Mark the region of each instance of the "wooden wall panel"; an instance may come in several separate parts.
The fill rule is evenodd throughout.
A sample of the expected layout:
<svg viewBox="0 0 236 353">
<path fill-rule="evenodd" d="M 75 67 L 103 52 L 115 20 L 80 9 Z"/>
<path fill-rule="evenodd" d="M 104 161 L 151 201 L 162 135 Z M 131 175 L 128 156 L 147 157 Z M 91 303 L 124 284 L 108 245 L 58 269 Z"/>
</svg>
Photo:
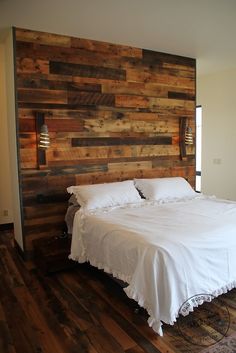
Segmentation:
<svg viewBox="0 0 236 353">
<path fill-rule="evenodd" d="M 179 118 L 186 117 L 195 134 L 195 90 L 196 72 L 194 59 L 125 46 L 84 39 L 20 29 L 15 29 L 16 52 L 16 81 L 19 129 L 20 165 L 24 219 L 23 223 L 26 251 L 31 251 L 31 240 L 42 236 L 57 235 L 62 230 L 67 198 L 66 187 L 73 184 L 100 183 L 139 177 L 153 177 L 182 176 L 186 178 L 194 185 L 195 171 L 195 146 L 187 146 L 187 159 L 180 160 L 179 135 Z M 51 145 L 46 152 L 46 166 L 37 166 L 36 125 L 36 112 L 43 112 L 49 129 Z"/>
</svg>

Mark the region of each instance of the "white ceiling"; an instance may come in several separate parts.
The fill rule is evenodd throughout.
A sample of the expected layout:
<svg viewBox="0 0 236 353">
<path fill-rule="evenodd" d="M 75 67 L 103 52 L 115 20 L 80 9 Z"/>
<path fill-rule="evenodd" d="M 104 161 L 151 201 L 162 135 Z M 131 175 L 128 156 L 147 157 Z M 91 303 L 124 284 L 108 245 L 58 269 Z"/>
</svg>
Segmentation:
<svg viewBox="0 0 236 353">
<path fill-rule="evenodd" d="M 227 69 L 236 68 L 236 0 L 42 0 L 38 1 L 32 0 L 0 0 L 0 33 L 2 40 L 8 28 L 12 26 L 68 35 L 128 45 L 196 58 L 198 75 L 204 74 Z"/>
</svg>

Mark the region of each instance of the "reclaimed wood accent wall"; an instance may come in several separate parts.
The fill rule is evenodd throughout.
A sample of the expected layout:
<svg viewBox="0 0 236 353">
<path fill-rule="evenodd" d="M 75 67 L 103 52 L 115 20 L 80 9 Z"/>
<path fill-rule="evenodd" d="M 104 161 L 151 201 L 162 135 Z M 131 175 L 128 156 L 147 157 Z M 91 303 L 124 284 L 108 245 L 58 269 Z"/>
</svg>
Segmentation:
<svg viewBox="0 0 236 353">
<path fill-rule="evenodd" d="M 196 78 L 195 59 L 166 54 L 138 48 L 21 29 L 15 29 L 15 51 L 17 102 L 18 110 L 20 171 L 23 209 L 23 230 L 25 242 L 25 250 L 31 250 L 33 239 L 43 236 L 58 235 L 62 229 L 68 196 L 66 192 L 66 187 L 74 184 L 97 183 L 122 180 L 137 177 L 185 176 L 194 186 L 195 167 L 195 146 L 187 146 L 187 159 L 180 160 L 179 133 L 179 118 L 186 117 L 195 135 L 195 84 Z M 39 168 L 37 162 L 36 129 L 36 112 L 44 112 L 52 144 L 46 152 L 46 166 Z"/>
</svg>

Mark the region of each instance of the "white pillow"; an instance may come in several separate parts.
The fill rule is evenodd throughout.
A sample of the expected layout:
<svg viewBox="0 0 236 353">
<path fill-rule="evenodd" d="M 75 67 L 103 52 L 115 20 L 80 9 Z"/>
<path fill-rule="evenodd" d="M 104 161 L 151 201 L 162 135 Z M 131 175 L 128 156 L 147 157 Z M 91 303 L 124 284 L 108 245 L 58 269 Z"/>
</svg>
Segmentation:
<svg viewBox="0 0 236 353">
<path fill-rule="evenodd" d="M 135 203 L 143 201 L 134 185 L 133 179 L 127 181 L 110 183 L 89 185 L 71 186 L 67 188 L 68 193 L 72 193 L 75 194 L 77 200 L 80 205 L 87 209 L 92 209 L 122 205 L 130 203 Z"/>
<path fill-rule="evenodd" d="M 197 193 L 193 190 L 191 186 L 184 178 L 180 177 L 171 177 L 169 178 L 164 178 L 142 179 L 135 179 L 134 182 L 135 186 L 143 195 L 146 199 L 151 200 L 166 201 L 170 201 L 176 199 L 192 198 L 197 196 Z"/>
</svg>

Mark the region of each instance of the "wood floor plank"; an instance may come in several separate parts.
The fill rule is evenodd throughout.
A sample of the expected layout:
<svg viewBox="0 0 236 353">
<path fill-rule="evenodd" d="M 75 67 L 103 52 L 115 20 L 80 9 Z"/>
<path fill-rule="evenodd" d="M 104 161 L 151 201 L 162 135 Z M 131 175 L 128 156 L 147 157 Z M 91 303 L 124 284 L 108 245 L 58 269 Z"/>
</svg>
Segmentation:
<svg viewBox="0 0 236 353">
<path fill-rule="evenodd" d="M 180 333 L 176 324 L 163 326 L 164 336 L 160 337 L 148 326 L 147 321 L 148 315 L 144 309 L 134 312 L 138 307 L 137 303 L 127 298 L 122 288 L 103 273 L 87 265 L 80 265 L 68 271 L 59 272 L 49 276 L 45 276 L 38 270 L 23 261 L 12 246 L 12 239 L 4 232 L 0 232 L 0 353 L 140 353 L 210 353 L 207 348 L 189 343 Z M 218 343 L 213 346 L 215 353 L 229 347 L 233 353 L 234 338 L 236 334 L 236 288 L 220 297 L 223 305 L 217 304 L 209 307 L 209 311 L 212 316 L 222 315 L 223 306 L 227 305 L 230 316 L 230 328 L 226 336 L 222 341 L 222 347 Z M 207 325 L 197 328 L 203 335 L 218 331 L 222 333 L 221 327 L 217 327 L 216 323 L 207 322 Z M 191 326 L 186 326 L 186 330 L 190 335 L 194 332 Z"/>
<path fill-rule="evenodd" d="M 128 306 L 126 302 L 131 301 L 126 297 L 125 293 L 120 291 L 120 295 L 121 296 L 113 295 L 111 289 L 113 287 L 115 292 L 118 290 L 117 286 L 113 286 L 108 288 L 104 285 L 102 281 L 97 280 L 93 277 L 87 278 L 86 274 L 80 273 L 81 276 L 83 276 L 83 286 L 89 286 L 98 294 L 97 301 L 98 303 L 98 298 L 101 297 L 105 300 L 107 304 L 113 308 L 112 317 L 114 317 L 117 323 L 124 326 L 124 330 L 128 333 L 133 326 L 137 332 L 135 335 L 131 330 L 131 337 L 136 337 L 136 341 L 140 347 L 152 351 L 152 349 L 157 349 L 158 352 L 167 353 L 177 353 L 182 352 L 175 347 L 175 346 L 171 344 L 167 337 L 164 339 L 156 334 L 155 332 L 148 327 L 147 320 L 148 316 L 145 315 L 143 316 L 135 314 L 135 309 L 138 305 L 133 301 L 133 309 L 129 304 Z M 199 352 L 199 348 L 195 347 L 191 347 L 193 353 Z M 179 336 L 181 344 L 183 344 L 183 339 Z M 148 347 L 146 345 L 146 341 L 149 342 Z M 112 295 L 113 300 L 109 301 Z M 119 297 L 122 296 L 122 302 Z M 189 342 L 186 342 L 187 347 Z"/>
<path fill-rule="evenodd" d="M 126 353 L 145 353 L 145 351 L 138 346 L 136 346 L 131 348 L 127 350 L 126 349 Z"/>
<path fill-rule="evenodd" d="M 136 346 L 136 344 L 134 340 L 121 328 L 115 320 L 111 318 L 108 314 L 102 313 L 100 317 L 102 325 L 106 330 L 108 332 L 113 336 L 122 347 L 125 351 L 132 348 Z"/>
<path fill-rule="evenodd" d="M 43 287 L 40 284 L 41 275 L 39 276 L 36 270 L 33 276 L 29 276 L 28 279 L 30 285 L 29 290 L 35 297 L 38 304 L 38 308 L 43 314 L 45 322 L 40 322 L 38 326 L 37 315 L 34 315 L 31 305 L 32 303 L 29 305 L 27 294 L 19 293 L 22 290 L 18 288 L 18 295 L 21 295 L 21 300 L 17 304 L 17 308 L 21 302 L 26 309 L 28 315 L 22 315 L 25 323 L 34 323 L 34 327 L 40 327 L 39 330 L 40 335 L 39 340 L 41 346 L 37 348 L 42 350 L 42 352 L 49 353 L 55 352 L 60 353 L 79 353 L 77 352 L 86 353 L 97 353 L 85 336 L 85 343 L 83 337 L 81 337 L 81 332 L 77 328 L 73 329 L 73 324 L 71 325 L 72 329 L 68 329 L 65 324 L 66 320 L 65 312 L 63 306 L 52 296 L 50 296 L 50 290 L 42 279 Z M 31 348 L 27 351 L 24 345 L 24 348 L 20 346 L 18 353 L 27 352 L 32 353 L 35 351 Z M 26 334 L 30 335 L 30 329 L 26 329 Z M 45 283 L 50 279 L 45 278 Z M 46 341 L 46 345 L 45 347 L 44 336 Z"/>
<path fill-rule="evenodd" d="M 80 302 L 82 306 L 86 309 L 88 313 L 88 307 L 94 316 L 93 315 L 93 320 L 98 324 L 102 325 L 105 329 L 108 332 L 112 335 L 121 346 L 125 350 L 132 347 L 136 345 L 135 341 L 115 322 L 109 314 L 106 305 L 102 309 L 100 304 L 99 310 L 90 302 L 86 304 L 86 297 L 88 300 L 88 294 L 85 298 L 82 288 L 80 288 L 78 283 L 72 281 L 73 276 L 63 275 L 60 278 L 60 282 L 67 286 L 68 290 L 72 291 L 76 299 L 77 303 Z M 92 301 L 95 299 L 90 296 Z"/>
<path fill-rule="evenodd" d="M 42 350 L 41 344 L 38 340 L 34 330 L 31 325 L 27 318 L 16 297 L 12 292 L 9 286 L 7 281 L 1 276 L 0 280 L 1 282 L 0 291 L 0 295 L 2 303 L 8 326 L 11 327 L 11 332 L 13 339 L 15 348 L 17 353 L 23 352 L 26 353 L 37 353 Z"/>
<path fill-rule="evenodd" d="M 102 296 L 96 294 L 96 300 L 90 300 L 90 303 L 86 304 L 89 306 L 90 310 L 99 315 L 100 312 L 104 310 L 108 311 L 122 329 L 142 348 L 149 353 L 158 353 L 162 352 L 156 347 L 144 336 L 138 332 L 137 328 L 133 325 L 132 318 L 129 322 L 123 315 L 123 313 L 120 315 L 117 311 L 113 309 L 113 305 L 110 305 L 109 302 L 114 302 L 110 300 L 111 296 L 105 300 Z M 94 291 L 98 294 L 97 285 L 99 286 L 99 281 L 96 281 L 95 285 L 91 288 L 92 281 L 90 279 L 85 280 L 84 273 L 80 278 L 80 282 L 83 287 L 89 292 L 94 292 Z M 123 306 L 123 310 L 129 311 L 130 310 L 124 307 Z M 153 335 L 157 335 L 154 333 L 153 331 Z M 77 285 L 79 284 L 74 284 Z M 134 316 L 135 318 L 135 313 Z"/>
<path fill-rule="evenodd" d="M 103 327 L 99 326 L 93 326 L 86 331 L 86 334 L 92 344 L 96 349 L 98 353 L 109 353 L 113 352 L 120 353 L 124 353 L 124 351 L 120 345 L 117 342 Z"/>
<path fill-rule="evenodd" d="M 54 280 L 53 277 L 46 277 L 42 275 L 38 275 L 37 279 L 40 283 L 46 296 L 49 308 L 48 313 L 52 319 L 51 323 L 56 334 L 59 340 L 63 341 L 69 353 L 98 353 L 96 349 L 92 346 L 90 342 L 80 328 L 78 323 L 73 322 L 70 317 L 70 312 L 60 301 L 56 296 L 53 291 L 53 284 Z"/>
<path fill-rule="evenodd" d="M 13 342 L 9 327 L 6 321 L 6 319 L 1 302 L 0 300 L 0 352 L 9 353 L 16 353 L 13 343 Z"/>
<path fill-rule="evenodd" d="M 81 304 L 80 299 L 81 295 L 74 294 L 71 290 L 71 283 L 69 282 L 68 286 L 57 278 L 54 277 L 52 284 L 52 289 L 54 294 L 57 298 L 62 304 L 64 308 L 70 312 L 70 316 L 73 321 L 78 325 L 81 331 L 85 331 L 96 323 L 93 317 L 87 309 Z"/>
<path fill-rule="evenodd" d="M 56 350 L 59 353 L 63 353 L 60 346 L 48 327 L 46 319 L 42 315 L 40 309 L 37 305 L 25 286 L 23 280 L 20 275 L 10 257 L 7 251 L 0 257 L 9 266 L 7 276 L 2 277 L 2 283 L 5 283 L 5 289 L 8 289 L 3 298 L 5 298 L 4 304 L 9 311 L 11 302 L 7 296 L 7 294 L 14 303 L 16 307 L 16 311 L 18 314 L 17 318 L 19 321 L 19 325 L 20 329 L 23 328 L 23 333 L 26 334 L 28 344 L 30 341 L 29 349 L 33 349 L 36 353 L 40 348 L 44 353 L 49 353 Z M 10 320 L 10 316 L 8 314 L 8 320 Z M 31 321 L 35 324 L 30 325 Z M 35 345 L 31 348 L 31 344 Z M 15 330 L 18 330 L 17 325 Z M 12 318 L 10 322 L 12 323 Z"/>
</svg>

